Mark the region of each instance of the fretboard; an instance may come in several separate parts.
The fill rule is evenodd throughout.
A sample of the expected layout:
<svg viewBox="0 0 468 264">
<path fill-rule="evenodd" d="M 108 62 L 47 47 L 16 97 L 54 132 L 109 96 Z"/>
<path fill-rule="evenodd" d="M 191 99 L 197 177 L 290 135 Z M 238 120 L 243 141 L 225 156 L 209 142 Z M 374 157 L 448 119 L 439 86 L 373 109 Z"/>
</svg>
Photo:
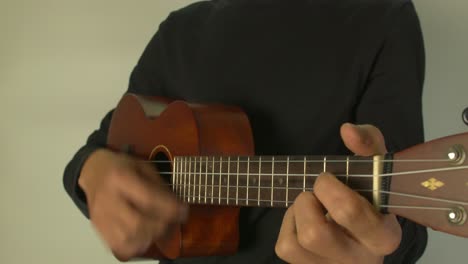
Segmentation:
<svg viewBox="0 0 468 264">
<path fill-rule="evenodd" d="M 323 172 L 331 172 L 342 182 L 358 192 L 371 201 L 373 180 L 372 176 L 373 166 L 372 158 L 365 158 L 352 156 L 261 156 L 241 157 L 225 156 L 221 157 L 191 156 L 184 157 L 180 156 L 174 158 L 172 177 L 172 188 L 179 199 L 190 204 L 226 205 L 241 206 L 278 207 L 287 207 L 293 203 L 295 199 L 301 192 L 312 191 L 316 178 Z"/>
</svg>

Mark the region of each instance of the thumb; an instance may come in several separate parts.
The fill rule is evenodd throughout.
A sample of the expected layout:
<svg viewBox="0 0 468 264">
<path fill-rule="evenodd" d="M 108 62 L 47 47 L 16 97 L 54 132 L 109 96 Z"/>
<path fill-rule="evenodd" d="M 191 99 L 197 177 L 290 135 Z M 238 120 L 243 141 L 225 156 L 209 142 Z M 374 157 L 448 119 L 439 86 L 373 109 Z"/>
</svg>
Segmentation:
<svg viewBox="0 0 468 264">
<path fill-rule="evenodd" d="M 355 125 L 350 123 L 346 123 L 341 126 L 340 133 L 346 147 L 354 153 L 359 156 L 369 156 L 388 153 L 387 152 L 383 135 L 380 130 L 376 127 L 371 125 Z"/>
</svg>

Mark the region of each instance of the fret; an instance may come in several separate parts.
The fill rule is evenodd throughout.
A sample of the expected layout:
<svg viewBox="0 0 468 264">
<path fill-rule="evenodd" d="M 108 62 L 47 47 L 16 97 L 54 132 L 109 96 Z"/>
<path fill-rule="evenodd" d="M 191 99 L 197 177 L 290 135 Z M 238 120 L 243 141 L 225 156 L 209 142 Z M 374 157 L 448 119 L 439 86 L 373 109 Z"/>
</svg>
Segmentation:
<svg viewBox="0 0 468 264">
<path fill-rule="evenodd" d="M 205 161 L 206 165 L 205 172 L 205 191 L 204 202 L 206 205 L 207 201 L 207 186 L 208 170 L 208 157 L 206 157 Z"/>
<path fill-rule="evenodd" d="M 172 184 L 173 191 L 175 194 L 177 198 L 177 165 L 178 167 L 177 161 L 177 157 L 174 157 L 173 164 L 172 163 L 173 169 L 171 182 Z"/>
<path fill-rule="evenodd" d="M 246 171 L 247 176 L 246 187 L 246 202 L 248 206 L 249 203 L 249 177 L 250 161 L 250 157 L 248 157 L 247 162 L 247 173 Z"/>
<path fill-rule="evenodd" d="M 288 155 L 287 160 L 286 177 L 286 199 L 285 199 L 286 201 L 285 206 L 288 207 L 288 203 L 289 197 L 288 198 L 289 190 L 289 161 L 290 157 Z"/>
<path fill-rule="evenodd" d="M 304 167 L 303 182 L 303 192 L 307 191 L 306 190 L 306 178 L 307 158 L 308 157 L 304 156 Z"/>
<path fill-rule="evenodd" d="M 258 181 L 258 192 L 257 205 L 260 206 L 260 195 L 261 189 L 260 191 L 261 183 L 261 168 L 262 162 L 262 158 L 260 155 L 259 159 L 259 163 L 258 164 L 259 168 L 258 172 L 259 170 Z"/>
<path fill-rule="evenodd" d="M 179 182 L 178 186 L 179 192 L 179 199 L 184 200 L 180 198 L 182 198 L 182 188 L 183 178 L 182 180 L 183 176 L 183 165 L 184 163 L 182 162 L 182 158 L 179 158 L 180 164 L 180 171 L 179 169 L 180 175 L 178 180 Z"/>
<path fill-rule="evenodd" d="M 348 187 L 349 175 L 349 156 L 347 156 L 346 159 L 346 179 L 345 183 Z"/>
<path fill-rule="evenodd" d="M 323 165 L 323 172 L 326 172 L 327 170 L 327 158 L 325 155 Z"/>
<path fill-rule="evenodd" d="M 188 202 L 191 202 L 191 171 L 192 173 L 191 167 L 192 161 L 192 157 L 189 157 L 189 167 L 188 184 L 188 192 L 187 196 Z"/>
<path fill-rule="evenodd" d="M 197 169 L 197 157 L 194 157 L 195 161 L 194 159 L 194 164 L 193 181 L 193 189 L 192 198 L 192 202 L 195 202 L 196 200 L 196 181 L 197 183 L 196 177 L 197 173 L 196 175 Z"/>
<path fill-rule="evenodd" d="M 199 168 L 199 181 L 198 190 L 199 188 L 198 193 L 198 203 L 201 203 L 201 193 L 202 179 L 201 181 L 202 177 L 202 157 L 200 157 L 199 163 L 200 161 Z"/>
<path fill-rule="evenodd" d="M 173 169 L 171 176 L 172 187 L 172 191 L 175 192 L 175 188 L 176 186 L 175 182 L 176 176 L 176 159 L 175 157 L 174 162 L 172 170 Z"/>
<path fill-rule="evenodd" d="M 239 197 L 238 193 L 239 189 L 238 191 L 239 187 L 239 170 L 240 158 L 238 155 L 237 160 L 237 175 L 236 190 L 236 205 L 238 205 L 238 195 Z"/>
<path fill-rule="evenodd" d="M 227 179 L 227 189 L 226 202 L 228 206 L 229 204 L 229 199 L 230 183 L 230 170 L 231 164 L 231 160 L 230 158 L 232 157 L 228 157 L 228 162 Z"/>
<path fill-rule="evenodd" d="M 187 171 L 187 157 L 185 157 L 184 160 L 185 165 L 184 168 L 184 179 L 183 194 L 182 198 L 184 202 L 185 200 L 186 189 Z"/>
<path fill-rule="evenodd" d="M 213 157 L 212 164 L 212 174 L 211 181 L 212 179 L 211 192 L 211 204 L 213 204 L 214 198 L 214 177 L 215 161 L 215 157 Z"/>
<path fill-rule="evenodd" d="M 218 204 L 221 204 L 221 183 L 222 167 L 222 157 L 220 157 L 220 166 L 219 179 L 218 183 L 219 181 L 218 190 L 219 190 L 218 197 Z"/>
<path fill-rule="evenodd" d="M 273 190 L 274 186 L 274 163 L 275 163 L 274 161 L 275 159 L 273 155 L 272 159 L 272 163 L 271 180 L 271 205 L 273 208 L 273 200 L 274 188 Z"/>
</svg>

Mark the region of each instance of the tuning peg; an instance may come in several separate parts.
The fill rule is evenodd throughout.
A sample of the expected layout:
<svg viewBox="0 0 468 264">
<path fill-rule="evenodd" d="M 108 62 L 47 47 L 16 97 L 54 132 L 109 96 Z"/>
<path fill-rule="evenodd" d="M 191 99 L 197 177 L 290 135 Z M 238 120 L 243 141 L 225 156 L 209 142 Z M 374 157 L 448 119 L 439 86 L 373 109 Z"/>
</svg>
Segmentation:
<svg viewBox="0 0 468 264">
<path fill-rule="evenodd" d="M 467 126 L 468 124 L 468 107 L 463 111 L 462 116 L 463 121 Z"/>
</svg>

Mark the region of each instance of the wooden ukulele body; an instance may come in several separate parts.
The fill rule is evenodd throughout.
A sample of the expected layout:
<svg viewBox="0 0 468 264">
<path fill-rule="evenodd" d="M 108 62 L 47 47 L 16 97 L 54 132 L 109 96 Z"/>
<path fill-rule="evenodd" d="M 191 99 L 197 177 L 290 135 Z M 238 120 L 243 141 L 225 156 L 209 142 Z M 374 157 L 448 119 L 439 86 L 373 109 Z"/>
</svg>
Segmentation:
<svg viewBox="0 0 468 264">
<path fill-rule="evenodd" d="M 126 150 L 133 156 L 143 159 L 152 160 L 157 156 L 162 154 L 171 161 L 174 156 L 193 155 L 254 155 L 254 149 L 251 129 L 248 119 L 240 109 L 234 107 L 218 106 L 190 105 L 181 101 L 172 102 L 154 97 L 143 97 L 129 94 L 125 95 L 114 112 L 108 136 L 108 147 L 116 151 Z M 168 240 L 155 242 L 149 250 L 141 257 L 159 259 L 198 256 L 229 255 L 237 251 L 239 240 L 238 220 L 240 208 L 231 206 L 215 206 L 191 205 L 189 214 L 188 222 L 175 228 Z"/>
</svg>

